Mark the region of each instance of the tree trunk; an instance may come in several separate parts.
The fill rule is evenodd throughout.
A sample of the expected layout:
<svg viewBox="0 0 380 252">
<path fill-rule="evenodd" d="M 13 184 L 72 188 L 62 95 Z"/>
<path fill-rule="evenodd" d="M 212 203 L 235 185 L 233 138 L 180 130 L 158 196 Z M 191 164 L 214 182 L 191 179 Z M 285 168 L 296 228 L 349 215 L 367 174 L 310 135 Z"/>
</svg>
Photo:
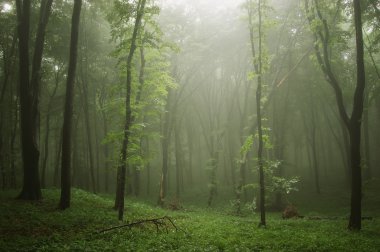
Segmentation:
<svg viewBox="0 0 380 252">
<path fill-rule="evenodd" d="M 62 145 L 63 138 L 62 131 L 58 130 L 60 132 L 59 135 L 59 142 L 58 142 L 56 147 L 57 149 L 56 155 L 55 159 L 56 158 L 54 166 L 55 166 L 54 171 L 53 182 L 54 186 L 58 187 L 59 174 L 61 163 Z"/>
<path fill-rule="evenodd" d="M 150 189 L 151 171 L 150 162 L 150 158 L 151 157 L 148 157 L 147 164 L 146 166 L 147 176 L 147 180 L 146 184 L 147 188 L 147 194 L 149 197 L 150 193 Z M 149 156 L 151 155 L 149 154 L 150 152 L 149 139 L 147 137 L 146 142 L 146 153 L 148 153 L 148 155 Z"/>
<path fill-rule="evenodd" d="M 315 1 L 318 17 L 322 23 L 321 31 L 314 33 L 316 41 L 315 48 L 317 59 L 328 81 L 334 90 L 341 119 L 344 123 L 349 132 L 350 142 L 351 190 L 351 210 L 348 228 L 351 230 L 361 230 L 361 199 L 362 183 L 360 146 L 361 136 L 361 122 L 363 111 L 365 83 L 364 50 L 362 29 L 361 12 L 360 0 L 353 0 L 354 12 L 354 19 L 356 35 L 356 50 L 357 72 L 357 82 L 354 95 L 353 106 L 351 117 L 348 116 L 344 104 L 342 90 L 336 77 L 332 69 L 329 54 L 329 28 L 325 19 L 323 19 L 321 11 L 319 10 L 318 1 Z M 310 26 L 316 18 L 315 15 L 309 8 L 307 0 L 305 0 L 305 6 L 308 16 Z M 322 42 L 323 54 L 321 53 L 319 41 Z"/>
<path fill-rule="evenodd" d="M 258 34 L 259 43 L 258 48 L 258 58 L 256 62 L 256 55 L 254 43 L 253 18 L 252 1 L 250 0 L 249 3 L 249 15 L 250 37 L 252 58 L 254 62 L 255 73 L 258 75 L 258 81 L 256 93 L 256 106 L 257 116 L 258 142 L 258 148 L 257 155 L 259 171 L 259 175 L 260 199 L 259 203 L 260 215 L 260 221 L 259 226 L 266 226 L 265 205 L 265 181 L 264 177 L 263 156 L 263 139 L 262 122 L 261 107 L 262 85 L 262 8 L 262 4 L 261 0 L 258 1 Z"/>
<path fill-rule="evenodd" d="M 127 79 L 126 110 L 126 119 L 124 131 L 124 136 L 123 143 L 120 155 L 121 158 L 120 163 L 120 179 L 118 185 L 119 189 L 119 194 L 118 216 L 119 220 L 123 220 L 124 212 L 124 201 L 126 169 L 127 156 L 131 122 L 132 117 L 131 102 L 131 96 L 132 74 L 132 61 L 134 53 L 136 49 L 136 39 L 141 25 L 141 21 L 144 13 L 146 0 L 139 0 L 137 7 L 136 19 L 135 22 L 131 42 L 131 46 L 128 55 L 126 69 L 127 67 Z"/>
<path fill-rule="evenodd" d="M 351 154 L 352 178 L 351 201 L 351 210 L 348 228 L 352 230 L 361 230 L 361 210 L 362 188 L 361 158 L 360 152 L 361 134 L 361 122 L 363 111 L 364 100 L 365 80 L 364 52 L 362 28 L 361 9 L 360 0 L 353 0 L 354 10 L 354 15 L 356 35 L 357 77 L 357 82 L 354 97 L 354 101 L 349 130 L 350 134 Z"/>
<path fill-rule="evenodd" d="M 29 200 L 38 200 L 42 198 L 39 175 L 39 154 L 38 142 L 39 114 L 38 107 L 39 103 L 40 73 L 42 58 L 45 36 L 45 29 L 50 15 L 52 0 L 45 0 L 41 1 L 39 25 L 38 25 L 33 58 L 32 67 L 31 80 L 29 80 L 29 65 L 30 61 L 29 56 L 30 15 L 31 0 L 17 0 L 16 5 L 18 21 L 19 53 L 19 86 L 20 102 L 21 136 L 22 154 L 24 177 L 22 190 L 18 198 Z"/>
<path fill-rule="evenodd" d="M 78 152 L 80 151 L 78 139 L 78 132 L 79 116 L 76 117 L 75 123 L 74 130 L 72 138 L 73 143 L 72 144 L 73 146 L 72 151 L 73 155 L 72 160 L 72 167 L 71 182 L 72 186 L 80 188 L 81 185 L 77 182 L 78 173 L 80 161 L 79 161 L 78 157 L 80 153 Z"/>
<path fill-rule="evenodd" d="M 55 95 L 58 88 L 59 80 L 59 74 L 57 71 L 55 78 L 55 86 L 53 92 L 49 98 L 48 109 L 47 107 L 46 118 L 45 132 L 44 149 L 44 156 L 42 165 L 41 178 L 41 184 L 42 188 L 46 188 L 46 183 L 45 179 L 47 162 L 49 153 L 49 144 L 50 124 L 50 116 L 53 100 L 54 102 Z"/>
<path fill-rule="evenodd" d="M 105 192 L 108 192 L 109 190 L 109 186 L 108 182 L 109 178 L 109 159 L 108 161 L 109 155 L 109 146 L 106 142 L 106 144 L 104 144 L 104 150 L 103 148 L 104 154 L 104 178 L 105 188 Z M 103 128 L 103 133 L 105 138 L 106 137 L 108 133 L 107 118 L 105 113 L 102 109 Z"/>
<path fill-rule="evenodd" d="M 83 71 L 81 74 L 82 78 L 82 91 L 81 93 L 82 97 L 84 114 L 87 139 L 88 146 L 89 162 L 89 166 L 92 189 L 93 193 L 97 193 L 97 184 L 94 165 L 93 151 L 92 130 L 90 119 L 89 111 L 88 92 L 87 83 L 84 76 L 84 75 Z"/>
<path fill-rule="evenodd" d="M 168 93 L 167 100 L 165 108 L 165 111 L 163 127 L 162 151 L 162 168 L 160 184 L 160 192 L 158 201 L 158 205 L 163 206 L 164 206 L 166 197 L 168 184 L 167 180 L 168 172 L 168 166 L 169 146 L 171 133 L 170 112 L 170 108 L 171 92 L 169 89 Z"/>
<path fill-rule="evenodd" d="M 59 208 L 63 210 L 70 207 L 71 195 L 71 142 L 72 126 L 73 110 L 74 88 L 75 76 L 77 61 L 77 55 L 79 27 L 81 7 L 82 5 L 82 0 L 75 0 L 73 10 L 71 30 L 70 53 L 68 73 L 66 87 L 66 93 L 65 106 L 62 138 L 62 156 L 61 179 L 61 194 L 60 199 Z"/>
<path fill-rule="evenodd" d="M 17 100 L 15 102 L 14 111 L 15 115 L 14 116 L 13 129 L 11 135 L 10 154 L 10 164 L 11 168 L 10 181 L 10 186 L 12 189 L 16 189 L 16 184 L 17 186 L 16 179 L 16 170 L 15 161 L 16 159 L 15 144 L 18 127 L 18 122 L 19 114 L 17 109 L 18 103 L 18 97 Z"/>
<path fill-rule="evenodd" d="M 370 180 L 372 176 L 371 168 L 371 164 L 370 145 L 369 124 L 369 104 L 368 91 L 365 100 L 366 105 L 364 110 L 363 117 L 363 130 L 364 142 L 364 146 L 363 150 L 365 158 L 364 178 L 366 180 Z"/>
<path fill-rule="evenodd" d="M 179 200 L 180 196 L 181 181 L 182 165 L 183 165 L 182 158 L 181 142 L 180 135 L 180 122 L 176 121 L 175 124 L 175 150 L 176 170 L 176 199 Z"/>
</svg>

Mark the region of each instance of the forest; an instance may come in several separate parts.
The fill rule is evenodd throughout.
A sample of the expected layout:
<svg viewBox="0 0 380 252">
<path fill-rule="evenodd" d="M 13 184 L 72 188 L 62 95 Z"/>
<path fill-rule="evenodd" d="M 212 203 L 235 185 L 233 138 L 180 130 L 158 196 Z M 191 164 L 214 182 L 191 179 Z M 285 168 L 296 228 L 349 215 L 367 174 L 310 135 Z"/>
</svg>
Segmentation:
<svg viewBox="0 0 380 252">
<path fill-rule="evenodd" d="M 0 0 L 0 251 L 374 251 L 380 251 L 380 139 L 380 0 L 177 0 Z"/>
</svg>

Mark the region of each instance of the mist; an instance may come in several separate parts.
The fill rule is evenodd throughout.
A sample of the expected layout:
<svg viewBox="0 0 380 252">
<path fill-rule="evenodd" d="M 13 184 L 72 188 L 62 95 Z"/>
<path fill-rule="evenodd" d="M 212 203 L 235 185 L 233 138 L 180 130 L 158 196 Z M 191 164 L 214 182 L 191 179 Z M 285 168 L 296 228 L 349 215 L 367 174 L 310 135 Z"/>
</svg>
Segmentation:
<svg viewBox="0 0 380 252">
<path fill-rule="evenodd" d="M 379 47 L 380 1 L 219 0 L 122 0 L 24 1 L 0 1 L 0 200 L 0 243 L 4 250 L 85 250 L 148 251 L 375 251 L 378 247 L 380 198 L 379 176 L 380 124 Z"/>
</svg>

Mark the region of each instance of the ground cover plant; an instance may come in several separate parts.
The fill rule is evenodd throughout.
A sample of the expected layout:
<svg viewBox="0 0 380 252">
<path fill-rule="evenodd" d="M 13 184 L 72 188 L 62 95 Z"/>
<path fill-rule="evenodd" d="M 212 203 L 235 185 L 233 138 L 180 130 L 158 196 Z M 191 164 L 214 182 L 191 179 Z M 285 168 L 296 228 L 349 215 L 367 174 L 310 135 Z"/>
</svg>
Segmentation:
<svg viewBox="0 0 380 252">
<path fill-rule="evenodd" d="M 380 245 L 380 213 L 370 207 L 380 203 L 378 196 L 368 199 L 368 210 L 363 213 L 373 218 L 363 221 L 363 230 L 359 233 L 352 233 L 346 229 L 348 208 L 341 208 L 341 203 L 328 196 L 313 195 L 316 206 L 308 204 L 306 195 L 298 195 L 293 200 L 300 206 L 299 211 L 305 214 L 305 218 L 282 219 L 280 212 L 270 212 L 268 218 L 269 222 L 267 228 L 259 228 L 257 224 L 259 219 L 259 214 L 246 211 L 241 215 L 234 214 L 233 209 L 220 207 L 213 209 L 202 208 L 192 205 L 184 206 L 182 210 L 173 211 L 168 209 L 163 209 L 136 199 L 126 200 L 126 222 L 166 216 L 170 217 L 179 230 L 170 225 L 157 231 L 155 225 L 147 224 L 97 233 L 103 229 L 123 224 L 115 219 L 112 197 L 95 195 L 78 189 L 73 190 L 73 207 L 66 211 L 62 211 L 57 208 L 57 203 L 59 196 L 59 190 L 48 189 L 43 191 L 45 198 L 40 202 L 33 203 L 14 200 L 15 191 L 1 192 L 0 245 L 2 251 L 379 251 Z M 338 219 L 322 219 L 335 216 Z M 308 219 L 313 216 L 321 219 Z"/>
</svg>

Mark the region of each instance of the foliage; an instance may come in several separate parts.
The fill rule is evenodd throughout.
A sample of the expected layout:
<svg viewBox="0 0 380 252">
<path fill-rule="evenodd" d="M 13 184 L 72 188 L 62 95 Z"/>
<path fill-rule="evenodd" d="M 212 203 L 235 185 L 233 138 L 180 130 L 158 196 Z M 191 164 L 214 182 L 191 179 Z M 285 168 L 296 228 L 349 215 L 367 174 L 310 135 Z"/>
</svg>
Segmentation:
<svg viewBox="0 0 380 252">
<path fill-rule="evenodd" d="M 240 156 L 244 158 L 238 162 L 242 162 L 240 163 L 246 162 L 245 157 L 246 159 L 247 154 L 250 150 L 252 147 L 254 140 L 254 139 L 253 135 L 249 135 L 246 139 L 244 143 L 241 147 L 240 150 Z"/>
</svg>

